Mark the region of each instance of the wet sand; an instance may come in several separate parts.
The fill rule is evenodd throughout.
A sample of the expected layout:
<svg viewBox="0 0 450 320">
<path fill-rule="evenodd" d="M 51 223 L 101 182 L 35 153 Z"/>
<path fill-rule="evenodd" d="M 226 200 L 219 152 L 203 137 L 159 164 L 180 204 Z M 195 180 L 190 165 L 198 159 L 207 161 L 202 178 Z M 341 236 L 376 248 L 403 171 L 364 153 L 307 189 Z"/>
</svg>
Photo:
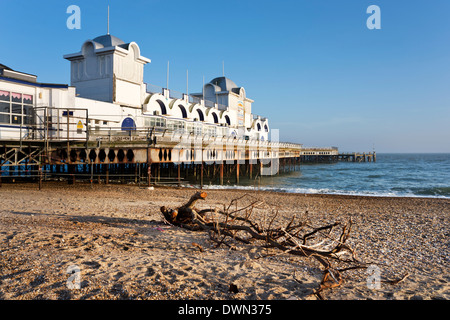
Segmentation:
<svg viewBox="0 0 450 320">
<path fill-rule="evenodd" d="M 311 258 L 294 257 L 287 254 L 261 258 L 265 249 L 236 242 L 233 250 L 226 246 L 215 248 L 207 233 L 190 231 L 161 223 L 159 208 L 163 205 L 174 208 L 186 202 L 196 189 L 155 187 L 153 191 L 133 185 L 89 185 L 46 182 L 40 191 L 35 184 L 4 184 L 0 189 L 0 299 L 272 299 L 317 299 L 312 293 L 317 289 L 322 278 L 322 267 Z M 351 218 L 354 224 L 349 242 L 356 251 L 359 259 L 366 262 L 377 262 L 382 282 L 379 289 L 369 288 L 367 284 L 368 270 L 349 271 L 341 286 L 322 292 L 325 299 L 341 300 L 356 299 L 400 300 L 421 299 L 450 299 L 449 244 L 450 199 L 400 198 L 293 194 L 229 189 L 231 190 L 207 190 L 207 200 L 198 203 L 197 208 L 223 207 L 246 192 L 279 208 L 279 222 L 288 221 L 292 214 L 303 215 L 313 224 L 318 226 L 338 221 L 345 223 Z M 80 289 L 69 289 L 67 282 L 72 275 L 67 272 L 74 265 L 80 280 Z M 406 273 L 410 274 L 405 280 L 393 285 L 383 281 L 397 279 Z M 237 293 L 228 291 L 231 283 L 237 286 Z"/>
</svg>

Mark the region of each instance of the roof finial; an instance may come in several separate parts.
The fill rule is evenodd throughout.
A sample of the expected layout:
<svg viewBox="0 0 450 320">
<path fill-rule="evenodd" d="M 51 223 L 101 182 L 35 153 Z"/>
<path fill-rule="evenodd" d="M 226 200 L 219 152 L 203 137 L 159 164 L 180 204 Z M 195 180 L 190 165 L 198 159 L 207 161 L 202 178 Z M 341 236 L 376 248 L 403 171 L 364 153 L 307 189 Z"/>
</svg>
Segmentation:
<svg viewBox="0 0 450 320">
<path fill-rule="evenodd" d="M 110 34 L 109 29 L 109 6 L 108 4 L 108 8 L 107 21 L 107 34 L 109 35 Z"/>
</svg>

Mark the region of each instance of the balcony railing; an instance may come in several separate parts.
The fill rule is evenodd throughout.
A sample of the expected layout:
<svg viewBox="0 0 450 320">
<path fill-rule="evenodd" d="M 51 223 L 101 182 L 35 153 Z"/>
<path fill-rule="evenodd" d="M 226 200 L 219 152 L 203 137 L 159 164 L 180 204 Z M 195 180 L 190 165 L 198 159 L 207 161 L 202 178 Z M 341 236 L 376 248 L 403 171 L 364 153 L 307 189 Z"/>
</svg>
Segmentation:
<svg viewBox="0 0 450 320">
<path fill-rule="evenodd" d="M 209 144 L 213 143 L 222 144 L 233 144 L 237 146 L 245 146 L 279 148 L 289 148 L 297 150 L 301 149 L 303 145 L 299 144 L 281 142 L 263 141 L 255 139 L 245 139 L 245 137 L 235 137 L 224 134 L 213 135 L 205 133 L 176 129 L 171 129 L 160 127 L 145 127 L 129 128 L 133 130 L 125 130 L 115 127 L 105 127 L 89 131 L 89 140 L 94 141 L 126 141 L 128 140 L 137 142 L 155 141 L 160 145 L 178 143 L 189 141 L 202 141 L 203 144 Z"/>
</svg>

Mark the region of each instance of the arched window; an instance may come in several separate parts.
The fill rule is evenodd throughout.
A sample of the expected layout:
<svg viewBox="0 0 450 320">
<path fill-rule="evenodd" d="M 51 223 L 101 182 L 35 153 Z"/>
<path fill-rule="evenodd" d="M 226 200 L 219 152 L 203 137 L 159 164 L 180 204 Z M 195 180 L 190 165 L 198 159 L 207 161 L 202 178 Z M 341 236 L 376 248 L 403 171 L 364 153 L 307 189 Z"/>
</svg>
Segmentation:
<svg viewBox="0 0 450 320">
<path fill-rule="evenodd" d="M 204 116 L 202 111 L 200 110 L 202 109 L 198 109 L 196 110 L 199 116 L 199 120 L 202 121 L 204 121 Z"/>
<path fill-rule="evenodd" d="M 257 131 L 261 131 L 261 127 L 260 123 L 257 123 Z"/>
<path fill-rule="evenodd" d="M 156 100 L 160 106 L 161 110 L 161 114 L 163 115 L 167 114 L 166 108 L 164 104 L 161 100 Z"/>
<path fill-rule="evenodd" d="M 219 122 L 217 114 L 213 112 L 212 114 L 214 121 L 214 123 L 219 123 Z"/>
<path fill-rule="evenodd" d="M 183 118 L 187 118 L 187 113 L 185 108 L 183 107 L 185 106 L 179 105 L 177 106 L 180 108 L 182 115 Z"/>
<path fill-rule="evenodd" d="M 122 123 L 121 128 L 123 131 L 127 131 L 136 130 L 136 126 L 135 122 L 132 118 L 128 117 L 124 119 Z"/>
<path fill-rule="evenodd" d="M 231 125 L 231 123 L 230 119 L 228 115 L 226 115 L 225 118 L 226 123 L 229 125 Z"/>
<path fill-rule="evenodd" d="M 269 130 L 267 125 L 264 125 L 265 132 L 268 132 Z"/>
</svg>

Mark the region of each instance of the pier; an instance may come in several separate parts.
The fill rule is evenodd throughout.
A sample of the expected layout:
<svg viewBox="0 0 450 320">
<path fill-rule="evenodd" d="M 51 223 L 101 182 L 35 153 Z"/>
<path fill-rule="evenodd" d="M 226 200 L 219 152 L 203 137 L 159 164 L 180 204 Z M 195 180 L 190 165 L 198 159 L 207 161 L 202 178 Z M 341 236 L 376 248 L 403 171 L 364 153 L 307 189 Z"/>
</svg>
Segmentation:
<svg viewBox="0 0 450 320">
<path fill-rule="evenodd" d="M 328 163 L 341 161 L 352 162 L 376 162 L 376 151 L 364 153 L 356 152 L 340 153 L 337 147 L 322 148 L 306 147 L 302 147 L 300 154 L 300 161 L 304 163 Z"/>
<path fill-rule="evenodd" d="M 223 137 L 209 137 L 190 135 L 180 135 L 166 131 L 143 130 L 139 133 L 123 133 L 120 139 L 118 134 L 100 137 L 93 135 L 86 141 L 24 141 L 20 143 L 11 141 L 1 141 L 0 146 L 0 187 L 3 180 L 11 182 L 23 180 L 32 180 L 38 182 L 40 189 L 44 180 L 66 180 L 70 185 L 81 181 L 99 184 L 120 183 L 134 183 L 144 187 L 156 185 L 170 185 L 181 186 L 187 184 L 195 184 L 201 187 L 206 184 L 226 185 L 240 183 L 240 179 L 251 179 L 256 185 L 265 176 L 271 176 L 300 170 L 300 165 L 308 163 L 328 163 L 340 161 L 361 162 L 376 161 L 376 153 L 349 153 L 341 154 L 336 150 L 331 151 L 326 148 L 316 148 L 314 155 L 310 149 L 303 149 L 300 144 L 252 141 Z"/>
<path fill-rule="evenodd" d="M 252 141 L 226 138 L 176 135 L 166 131 L 151 133 L 147 135 L 127 135 L 126 139 L 104 139 L 92 138 L 86 142 L 74 141 L 22 141 L 22 143 L 2 141 L 0 149 L 0 187 L 3 180 L 11 182 L 25 180 L 37 181 L 40 189 L 44 180 L 66 180 L 70 185 L 80 181 L 99 184 L 120 183 L 134 183 L 144 187 L 156 185 L 170 185 L 181 186 L 187 184 L 195 184 L 201 187 L 206 184 L 224 185 L 229 184 L 239 184 L 241 179 L 251 179 L 256 185 L 265 176 L 271 176 L 300 170 L 300 165 L 308 163 L 327 163 L 341 161 L 361 162 L 376 161 L 376 153 L 366 153 L 327 154 L 327 149 L 316 149 L 317 154 L 311 154 L 311 150 L 303 150 L 301 146 L 295 144 Z"/>
<path fill-rule="evenodd" d="M 126 129 L 114 127 L 97 129 L 88 125 L 90 120 L 87 111 L 81 116 L 70 116 L 75 111 L 62 109 L 58 111 L 67 115 L 56 119 L 66 119 L 55 124 L 50 122 L 48 116 L 40 117 L 29 134 L 19 140 L 0 140 L 0 187 L 3 181 L 33 180 L 39 182 L 40 189 L 44 180 L 66 180 L 70 185 L 80 181 L 95 183 L 134 183 L 147 187 L 154 185 L 175 185 L 194 184 L 202 187 L 206 184 L 239 184 L 242 178 L 253 180 L 256 185 L 265 176 L 271 176 L 298 170 L 302 163 L 330 163 L 339 161 L 362 162 L 376 162 L 376 153 L 339 153 L 338 147 L 320 148 L 311 148 L 298 144 L 256 140 L 233 136 L 212 136 L 158 127 L 134 128 Z M 45 113 L 55 110 L 45 110 Z"/>
<path fill-rule="evenodd" d="M 81 119 L 68 119 L 66 123 L 62 123 L 49 129 L 49 123 L 43 123 L 35 127 L 35 133 L 20 141 L 6 140 L 0 141 L 0 168 L 2 172 L 0 180 L 11 181 L 30 179 L 38 181 L 40 187 L 45 179 L 67 180 L 71 185 L 77 181 L 87 181 L 91 183 L 132 182 L 149 187 L 155 184 L 168 184 L 181 185 L 187 183 L 193 183 L 202 186 L 206 183 L 221 184 L 239 184 L 241 178 L 258 179 L 265 175 L 274 175 L 292 170 L 300 164 L 300 144 L 274 142 L 228 136 L 209 136 L 154 127 L 150 128 L 135 128 L 128 130 L 109 128 L 99 130 L 84 126 L 86 130 L 82 132 L 83 139 L 76 138 L 72 131 L 77 130 L 75 124 Z M 85 119 L 82 123 L 89 123 L 89 119 Z"/>
</svg>

